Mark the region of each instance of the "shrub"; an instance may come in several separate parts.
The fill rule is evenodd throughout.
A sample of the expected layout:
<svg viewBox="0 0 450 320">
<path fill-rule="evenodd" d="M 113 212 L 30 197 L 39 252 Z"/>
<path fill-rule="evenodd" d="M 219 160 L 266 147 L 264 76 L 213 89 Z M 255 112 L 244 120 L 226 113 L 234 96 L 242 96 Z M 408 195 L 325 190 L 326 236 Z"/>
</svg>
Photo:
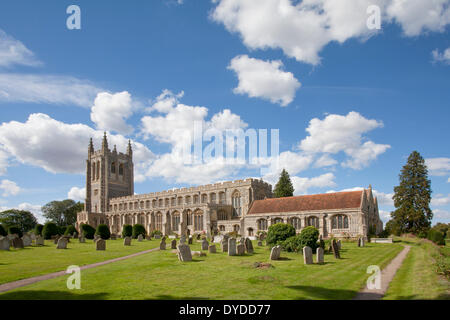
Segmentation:
<svg viewBox="0 0 450 320">
<path fill-rule="evenodd" d="M 0 236 L 7 236 L 7 233 L 4 227 L 2 227 L 4 226 L 0 224 Z"/>
<path fill-rule="evenodd" d="M 266 241 L 267 245 L 271 246 L 280 245 L 287 239 L 296 235 L 295 229 L 292 225 L 283 223 L 279 223 L 272 225 L 269 227 L 267 236 Z"/>
<path fill-rule="evenodd" d="M 158 235 L 162 236 L 162 232 L 159 230 L 153 230 L 150 234 L 151 237 L 155 237 L 153 236 Z"/>
<path fill-rule="evenodd" d="M 445 245 L 444 235 L 440 232 L 436 230 L 432 229 L 430 230 L 429 230 L 427 238 L 432 241 L 438 245 Z"/>
<path fill-rule="evenodd" d="M 103 240 L 106 240 L 110 238 L 111 234 L 109 228 L 106 224 L 99 224 L 97 227 L 95 234 L 100 236 Z"/>
<path fill-rule="evenodd" d="M 58 234 L 60 235 L 64 235 L 66 231 L 67 227 L 68 226 L 59 226 L 58 229 Z"/>
<path fill-rule="evenodd" d="M 124 238 L 127 237 L 131 237 L 133 232 L 132 226 L 128 224 L 124 224 L 126 225 L 123 225 L 122 235 Z"/>
<path fill-rule="evenodd" d="M 238 236 L 240 236 L 237 231 L 231 231 L 233 232 L 228 232 L 227 235 L 231 238 L 238 238 Z"/>
<path fill-rule="evenodd" d="M 315 252 L 317 247 L 318 247 L 317 243 L 319 236 L 319 232 L 316 228 L 312 226 L 308 226 L 301 231 L 300 235 L 302 243 L 303 246 L 307 246 L 311 248 L 313 252 Z"/>
<path fill-rule="evenodd" d="M 281 245 L 283 250 L 287 251 L 288 252 L 298 252 L 301 248 L 302 250 L 302 245 L 300 235 L 298 235 L 290 237 L 284 241 L 283 242 Z"/>
<path fill-rule="evenodd" d="M 69 235 L 78 234 L 77 230 L 76 229 L 73 225 L 69 225 L 68 227 L 67 225 L 66 231 L 65 229 L 64 235 Z"/>
<path fill-rule="evenodd" d="M 8 229 L 8 233 L 11 234 L 16 234 L 20 237 L 24 236 L 22 231 L 19 227 L 15 226 L 10 226 Z"/>
<path fill-rule="evenodd" d="M 96 230 L 91 226 L 87 224 L 82 224 L 80 228 L 83 235 L 86 239 L 94 239 L 94 237 Z"/>
<path fill-rule="evenodd" d="M 58 227 L 55 223 L 49 222 L 47 222 L 44 226 L 42 231 L 42 235 L 44 238 L 45 239 L 51 239 L 52 236 L 57 235 L 58 235 Z"/>
<path fill-rule="evenodd" d="M 135 240 L 140 234 L 145 237 L 146 235 L 146 231 L 144 226 L 140 224 L 134 224 L 132 228 L 132 236 Z"/>
<path fill-rule="evenodd" d="M 423 231 L 421 231 L 420 233 L 419 231 L 418 237 L 423 239 L 427 238 L 427 232 Z"/>
<path fill-rule="evenodd" d="M 42 233 L 44 226 L 41 224 L 37 224 L 34 229 L 35 236 L 36 235 L 42 235 Z"/>
</svg>

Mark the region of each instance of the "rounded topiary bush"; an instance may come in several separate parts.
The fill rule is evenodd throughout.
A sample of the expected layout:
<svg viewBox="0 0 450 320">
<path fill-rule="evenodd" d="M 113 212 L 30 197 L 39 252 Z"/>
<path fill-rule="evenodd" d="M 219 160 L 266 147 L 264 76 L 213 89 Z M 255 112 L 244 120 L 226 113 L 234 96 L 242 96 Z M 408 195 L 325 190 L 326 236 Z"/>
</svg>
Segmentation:
<svg viewBox="0 0 450 320">
<path fill-rule="evenodd" d="M 289 252 L 297 252 L 302 248 L 302 244 L 301 240 L 300 235 L 296 235 L 288 238 L 281 244 L 283 250 Z"/>
<path fill-rule="evenodd" d="M 2 227 L 4 226 L 0 224 L 0 236 L 7 236 L 7 233 L 4 227 Z"/>
<path fill-rule="evenodd" d="M 106 224 L 102 224 L 98 225 L 97 229 L 95 233 L 95 234 L 100 236 L 103 240 L 106 240 L 110 238 L 111 234 L 109 228 Z"/>
<path fill-rule="evenodd" d="M 271 246 L 280 245 L 287 239 L 296 235 L 296 233 L 295 229 L 292 225 L 283 223 L 276 223 L 278 224 L 271 225 L 268 229 L 268 231 L 266 241 L 267 245 Z"/>
<path fill-rule="evenodd" d="M 146 231 L 144 226 L 140 224 L 134 224 L 132 228 L 132 236 L 135 240 L 141 233 L 145 238 L 146 234 Z"/>
<path fill-rule="evenodd" d="M 12 226 L 8 228 L 8 233 L 11 234 L 16 234 L 20 237 L 24 236 L 22 231 L 19 227 L 15 226 Z"/>
<path fill-rule="evenodd" d="M 44 226 L 41 224 L 37 224 L 34 229 L 35 236 L 36 235 L 42 235 L 42 233 Z"/>
<path fill-rule="evenodd" d="M 42 235 L 44 238 L 45 239 L 51 239 L 52 236 L 60 234 L 59 233 L 58 227 L 55 223 L 49 222 L 47 222 L 44 226 L 42 231 Z"/>
<path fill-rule="evenodd" d="M 65 229 L 64 235 L 69 235 L 78 234 L 77 230 L 76 229 L 73 225 L 69 225 L 68 227 L 67 225 L 66 231 Z"/>
<path fill-rule="evenodd" d="M 318 247 L 318 243 L 317 243 L 319 236 L 319 232 L 316 228 L 312 226 L 308 226 L 302 230 L 299 236 L 300 236 L 301 241 L 302 245 L 302 250 L 304 246 L 307 246 L 311 248 L 314 253 L 317 247 Z"/>
<path fill-rule="evenodd" d="M 91 226 L 87 224 L 82 224 L 80 228 L 83 235 L 86 239 L 94 239 L 94 237 L 96 230 Z"/>
<path fill-rule="evenodd" d="M 126 223 L 123 227 L 122 234 L 123 237 L 131 237 L 133 233 L 133 229 L 131 225 L 127 224 Z"/>
</svg>

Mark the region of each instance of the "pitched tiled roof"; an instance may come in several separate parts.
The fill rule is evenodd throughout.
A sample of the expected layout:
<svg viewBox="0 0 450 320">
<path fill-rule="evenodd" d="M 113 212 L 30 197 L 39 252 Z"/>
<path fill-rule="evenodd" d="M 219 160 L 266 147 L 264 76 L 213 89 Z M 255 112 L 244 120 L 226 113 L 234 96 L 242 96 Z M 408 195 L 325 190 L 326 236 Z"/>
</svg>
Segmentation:
<svg viewBox="0 0 450 320">
<path fill-rule="evenodd" d="M 255 200 L 252 204 L 248 214 L 275 213 L 283 212 L 304 211 L 322 210 L 341 209 L 360 208 L 362 193 L 362 189 L 361 191 L 343 192 L 321 194 L 300 196 L 280 198 L 272 198 L 261 200 Z"/>
</svg>

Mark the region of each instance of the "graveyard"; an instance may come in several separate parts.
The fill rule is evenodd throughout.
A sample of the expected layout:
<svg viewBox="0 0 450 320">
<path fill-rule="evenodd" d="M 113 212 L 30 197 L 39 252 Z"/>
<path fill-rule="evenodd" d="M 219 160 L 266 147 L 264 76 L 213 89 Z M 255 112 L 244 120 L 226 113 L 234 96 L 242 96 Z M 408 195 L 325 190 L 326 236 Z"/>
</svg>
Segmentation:
<svg viewBox="0 0 450 320">
<path fill-rule="evenodd" d="M 367 265 L 378 265 L 383 269 L 404 247 L 399 243 L 387 244 L 369 243 L 360 248 L 356 242 L 343 242 L 339 260 L 332 254 L 325 252 L 323 264 L 317 264 L 315 253 L 312 264 L 305 264 L 303 254 L 281 251 L 280 258 L 276 260 L 270 260 L 271 251 L 268 246 L 259 246 L 253 241 L 254 252 L 231 256 L 221 250 L 220 244 L 216 243 L 216 253 L 210 253 L 210 250 L 202 250 L 202 242 L 194 240 L 189 246 L 192 253 L 192 261 L 181 262 L 171 244 L 172 239 L 167 239 L 165 249 L 152 252 L 125 260 L 82 271 L 81 290 L 68 290 L 66 284 L 68 276 L 63 276 L 39 282 L 0 294 L 0 299 L 194 299 L 253 299 L 352 299 L 364 285 L 368 277 L 366 271 Z M 96 251 L 92 240 L 86 240 L 86 243 L 69 243 L 68 249 L 58 251 L 52 243 L 43 247 L 29 247 L 0 252 L 0 282 L 3 283 L 19 279 L 61 270 L 72 264 L 82 265 L 109 259 L 160 246 L 160 241 L 156 239 L 141 241 L 133 240 L 131 246 L 123 246 L 123 239 L 106 241 L 106 251 Z"/>
</svg>

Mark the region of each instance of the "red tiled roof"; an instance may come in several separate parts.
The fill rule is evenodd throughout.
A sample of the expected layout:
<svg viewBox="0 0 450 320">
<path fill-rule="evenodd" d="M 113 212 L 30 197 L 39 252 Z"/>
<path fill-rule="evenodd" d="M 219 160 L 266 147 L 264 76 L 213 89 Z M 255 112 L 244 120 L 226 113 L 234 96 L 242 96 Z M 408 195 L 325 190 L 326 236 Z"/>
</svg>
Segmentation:
<svg viewBox="0 0 450 320">
<path fill-rule="evenodd" d="M 262 200 L 255 200 L 251 206 L 248 214 L 275 213 L 283 212 L 304 211 L 323 210 L 340 209 L 359 208 L 361 203 L 362 191 L 341 192 L 321 194 L 300 196 L 280 198 L 270 198 Z"/>
</svg>

